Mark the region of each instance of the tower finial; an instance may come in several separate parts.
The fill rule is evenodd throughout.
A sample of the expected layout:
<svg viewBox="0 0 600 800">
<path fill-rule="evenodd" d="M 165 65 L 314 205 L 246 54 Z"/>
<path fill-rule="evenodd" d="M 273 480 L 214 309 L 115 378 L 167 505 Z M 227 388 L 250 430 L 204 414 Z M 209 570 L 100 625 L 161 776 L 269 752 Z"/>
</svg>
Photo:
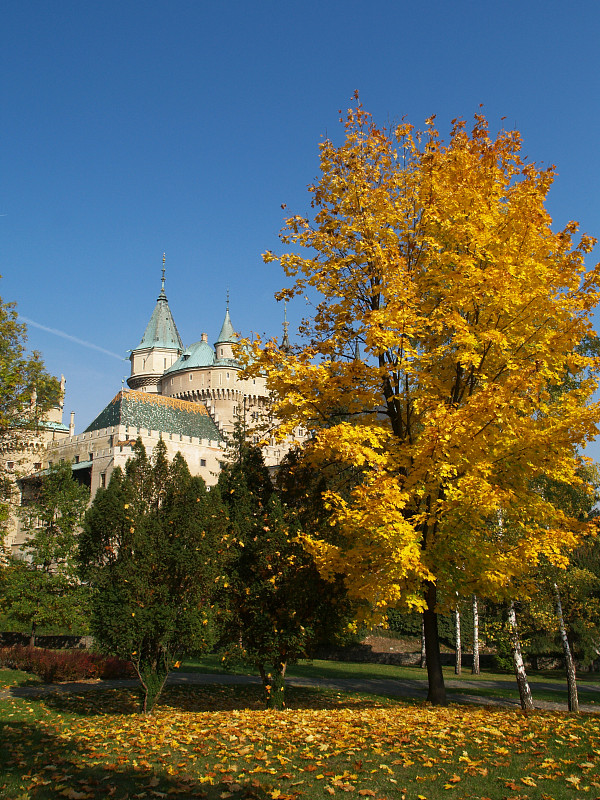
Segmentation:
<svg viewBox="0 0 600 800">
<path fill-rule="evenodd" d="M 226 311 L 229 311 L 229 287 L 226 291 Z"/>
<path fill-rule="evenodd" d="M 165 286 L 165 266 L 166 256 L 164 252 L 163 253 L 162 267 L 161 290 L 158 299 L 160 301 L 166 301 Z"/>
</svg>

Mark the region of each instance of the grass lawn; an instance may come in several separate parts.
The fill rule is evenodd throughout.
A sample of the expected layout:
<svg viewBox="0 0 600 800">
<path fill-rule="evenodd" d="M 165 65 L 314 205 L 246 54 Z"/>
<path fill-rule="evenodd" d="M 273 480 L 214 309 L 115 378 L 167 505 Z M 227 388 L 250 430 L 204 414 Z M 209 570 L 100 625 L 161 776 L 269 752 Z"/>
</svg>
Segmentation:
<svg viewBox="0 0 600 800">
<path fill-rule="evenodd" d="M 287 676 L 328 679 L 342 678 L 353 679 L 379 679 L 421 681 L 427 683 L 427 671 L 416 667 L 405 667 L 382 664 L 327 661 L 316 659 L 312 661 L 302 661 L 288 668 Z M 453 667 L 444 667 L 444 675 L 449 693 L 465 693 L 472 696 L 519 700 L 514 674 L 485 671 L 478 675 L 472 675 L 468 669 L 456 677 Z M 563 673 L 553 671 L 541 671 L 534 673 L 527 673 L 534 699 L 555 702 L 566 702 L 566 679 Z M 225 670 L 218 656 L 209 655 L 196 659 L 183 662 L 179 671 L 215 674 L 231 673 L 246 675 L 259 674 L 250 668 L 241 665 Z M 577 676 L 580 693 L 580 703 L 600 705 L 600 692 L 586 688 L 586 683 L 600 684 L 600 675 L 596 673 L 583 673 Z M 455 680 L 467 683 L 468 689 L 453 689 L 450 683 Z M 490 681 L 496 685 L 489 686 Z"/>
<path fill-rule="evenodd" d="M 122 689 L 106 689 L 76 694 L 0 699 L 0 796 L 6 800 L 87 799 L 175 798 L 299 800 L 349 795 L 402 800 L 472 798 L 498 800 L 600 798 L 600 717 L 592 716 L 571 717 L 561 713 L 537 713 L 527 718 L 520 711 L 451 706 L 440 710 L 419 702 L 406 703 L 375 696 L 347 695 L 335 691 L 289 689 L 287 711 L 264 711 L 259 686 L 169 687 L 154 715 L 144 718 L 134 713 L 137 706 L 135 693 Z M 0 687 L 30 679 L 23 673 L 0 671 Z"/>
</svg>

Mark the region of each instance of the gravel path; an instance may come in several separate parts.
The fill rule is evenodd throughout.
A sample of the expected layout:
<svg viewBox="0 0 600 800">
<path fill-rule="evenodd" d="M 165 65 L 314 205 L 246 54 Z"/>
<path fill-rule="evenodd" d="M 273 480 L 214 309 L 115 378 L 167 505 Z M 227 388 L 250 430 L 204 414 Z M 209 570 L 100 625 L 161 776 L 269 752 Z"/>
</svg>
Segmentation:
<svg viewBox="0 0 600 800">
<path fill-rule="evenodd" d="M 318 679 L 298 677 L 290 677 L 285 680 L 288 685 L 302 687 L 322 687 L 346 692 L 426 699 L 427 694 L 427 680 L 330 678 Z M 60 694 L 115 688 L 135 687 L 139 684 L 136 680 L 99 680 L 32 686 L 14 686 L 0 691 L 0 700 L 12 697 L 36 697 L 51 693 Z M 462 681 L 458 679 L 446 680 L 447 695 L 449 702 L 461 704 L 519 708 L 519 699 L 488 697 L 470 694 L 474 688 L 495 690 L 506 688 L 506 681 Z M 169 676 L 167 685 L 247 684 L 260 684 L 260 677 L 226 674 L 178 673 Z M 535 699 L 535 690 L 557 690 L 556 684 L 540 682 L 532 684 L 535 708 L 549 710 L 567 711 L 567 694 L 564 688 L 564 702 L 550 702 Z M 580 711 L 596 714 L 600 713 L 600 705 L 585 704 L 585 692 L 600 692 L 600 684 L 587 683 L 578 687 L 580 698 Z"/>
</svg>

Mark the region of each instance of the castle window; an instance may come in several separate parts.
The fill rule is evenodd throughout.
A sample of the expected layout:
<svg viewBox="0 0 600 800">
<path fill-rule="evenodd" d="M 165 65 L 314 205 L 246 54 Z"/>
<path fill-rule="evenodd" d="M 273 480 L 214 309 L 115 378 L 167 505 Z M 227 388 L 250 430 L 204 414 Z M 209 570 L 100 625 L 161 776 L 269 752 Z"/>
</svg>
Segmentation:
<svg viewBox="0 0 600 800">
<path fill-rule="evenodd" d="M 101 488 L 106 488 L 106 473 L 101 473 L 100 478 L 100 482 Z"/>
<path fill-rule="evenodd" d="M 79 463 L 80 459 L 79 455 L 75 455 L 74 459 L 74 463 L 77 464 Z"/>
<path fill-rule="evenodd" d="M 190 381 L 194 380 L 193 379 L 193 375 L 194 374 L 190 373 L 189 378 Z"/>
<path fill-rule="evenodd" d="M 200 459 L 200 466 L 202 467 L 206 467 L 206 459 Z"/>
<path fill-rule="evenodd" d="M 164 369 L 168 368 L 167 367 L 167 360 L 168 359 L 164 358 Z"/>
<path fill-rule="evenodd" d="M 227 371 L 226 376 L 227 380 L 231 379 L 230 378 L 230 373 L 228 372 Z"/>
<path fill-rule="evenodd" d="M 89 452 L 88 455 L 88 459 L 89 461 L 93 461 L 94 456 L 93 452 Z"/>
<path fill-rule="evenodd" d="M 34 470 L 41 470 L 42 466 L 41 462 L 38 462 L 34 463 Z"/>
<path fill-rule="evenodd" d="M 13 461 L 7 461 L 6 464 L 6 469 L 10 471 L 14 470 L 15 462 Z"/>
</svg>

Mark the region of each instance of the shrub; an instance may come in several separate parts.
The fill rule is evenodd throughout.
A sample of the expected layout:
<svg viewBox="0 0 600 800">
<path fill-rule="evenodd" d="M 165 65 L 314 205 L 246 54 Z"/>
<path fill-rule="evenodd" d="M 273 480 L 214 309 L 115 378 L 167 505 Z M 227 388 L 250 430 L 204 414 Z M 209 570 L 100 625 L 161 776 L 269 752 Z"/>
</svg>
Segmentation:
<svg viewBox="0 0 600 800">
<path fill-rule="evenodd" d="M 130 663 L 111 657 L 105 657 L 96 653 L 79 650 L 48 650 L 17 645 L 17 646 L 0 648 L 0 666 L 17 669 L 38 675 L 46 683 L 80 680 L 95 678 L 113 679 L 135 677 Z"/>
</svg>

